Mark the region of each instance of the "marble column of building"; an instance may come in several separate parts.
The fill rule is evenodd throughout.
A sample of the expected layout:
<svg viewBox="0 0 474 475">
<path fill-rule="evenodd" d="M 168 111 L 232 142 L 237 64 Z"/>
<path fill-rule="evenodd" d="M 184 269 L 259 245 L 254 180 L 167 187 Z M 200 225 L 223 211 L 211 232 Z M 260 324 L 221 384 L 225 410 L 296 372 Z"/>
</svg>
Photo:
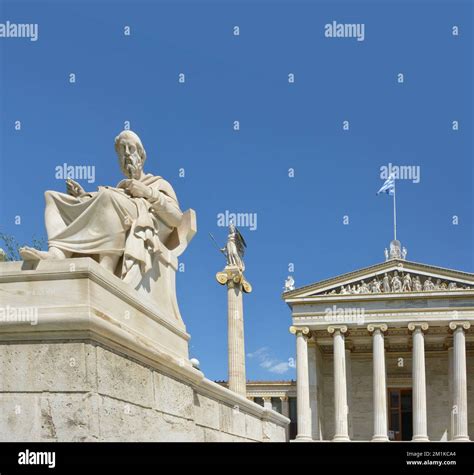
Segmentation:
<svg viewBox="0 0 474 475">
<path fill-rule="evenodd" d="M 324 416 L 324 389 L 323 366 L 323 357 L 322 353 L 321 348 L 317 343 L 315 348 L 316 356 L 316 366 L 317 388 L 318 414 L 320 440 L 324 440 L 325 429 Z"/>
<path fill-rule="evenodd" d="M 308 347 L 307 342 L 309 335 L 309 329 L 306 327 L 300 327 L 290 326 L 290 332 L 296 335 L 297 371 L 297 434 L 296 441 L 311 441 L 311 412 L 309 394 L 308 352 Z"/>
<path fill-rule="evenodd" d="M 271 397 L 267 396 L 263 396 L 265 397 L 262 397 L 264 403 L 263 407 L 267 409 L 272 410 L 272 404 Z"/>
<path fill-rule="evenodd" d="M 309 382 L 310 405 L 311 411 L 311 434 L 313 440 L 321 440 L 320 413 L 320 406 L 318 396 L 318 386 L 319 386 L 317 366 L 318 354 L 316 342 L 312 338 L 308 343 L 308 360 Z"/>
<path fill-rule="evenodd" d="M 281 411 L 282 415 L 288 418 L 290 418 L 289 396 L 282 396 L 280 397 L 281 403 Z M 290 427 L 288 424 L 286 427 L 286 438 L 288 442 L 290 435 L 289 430 L 290 432 Z"/>
<path fill-rule="evenodd" d="M 283 415 L 288 418 L 290 418 L 289 398 L 288 396 L 283 396 L 281 397 L 280 398 L 281 402 L 282 414 Z"/>
<path fill-rule="evenodd" d="M 449 398 L 450 418 L 450 422 L 448 430 L 448 440 L 452 440 L 453 436 L 454 428 L 454 420 L 452 412 L 454 404 L 453 399 L 453 392 L 454 394 L 453 385 L 453 355 L 452 338 L 447 342 L 448 348 L 447 346 L 448 358 L 448 386 Z"/>
<path fill-rule="evenodd" d="M 348 430 L 349 438 L 352 439 L 353 437 L 353 425 L 352 394 L 353 396 L 352 387 L 352 350 L 353 346 L 351 341 L 345 341 L 345 359 L 346 377 L 347 399 L 347 414 Z"/>
<path fill-rule="evenodd" d="M 427 413 L 426 390 L 425 350 L 424 339 L 424 332 L 428 330 L 429 325 L 425 322 L 412 322 L 408 324 L 408 328 L 412 333 L 413 344 L 412 353 L 412 395 L 413 417 L 413 432 L 412 441 L 428 441 L 427 428 Z"/>
<path fill-rule="evenodd" d="M 372 335 L 373 345 L 373 400 L 374 410 L 373 421 L 374 425 L 373 432 L 372 441 L 388 441 L 387 408 L 386 370 L 385 357 L 384 332 L 389 328 L 386 324 L 369 324 L 367 328 Z"/>
<path fill-rule="evenodd" d="M 245 397 L 246 395 L 246 375 L 245 360 L 244 337 L 243 305 L 242 300 L 242 286 L 241 282 L 235 282 L 232 278 L 227 282 L 228 296 L 228 369 L 229 389 Z"/>
<path fill-rule="evenodd" d="M 347 393 L 346 374 L 345 351 L 345 342 L 344 335 L 347 331 L 347 326 L 344 325 L 338 326 L 333 325 L 328 327 L 328 332 L 333 335 L 334 365 L 334 393 L 335 415 L 335 433 L 333 441 L 349 441 L 348 424 L 348 414 Z"/>
<path fill-rule="evenodd" d="M 467 388 L 466 348 L 465 331 L 470 328 L 470 323 L 466 321 L 453 321 L 449 323 L 449 327 L 453 334 L 452 378 L 452 406 L 451 415 L 452 441 L 469 441 L 468 428 Z"/>
</svg>

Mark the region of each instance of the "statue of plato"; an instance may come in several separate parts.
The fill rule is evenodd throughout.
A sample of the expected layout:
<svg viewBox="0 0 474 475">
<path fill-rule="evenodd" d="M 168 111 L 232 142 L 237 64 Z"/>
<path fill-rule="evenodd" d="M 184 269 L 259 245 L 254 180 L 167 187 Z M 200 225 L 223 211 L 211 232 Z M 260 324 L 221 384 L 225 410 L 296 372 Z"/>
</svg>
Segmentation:
<svg viewBox="0 0 474 475">
<path fill-rule="evenodd" d="M 185 220 L 172 186 L 164 178 L 143 172 L 147 155 L 138 134 L 126 129 L 115 138 L 115 148 L 121 170 L 126 177 L 115 186 L 99 186 L 96 192 L 86 192 L 80 184 L 71 179 L 66 180 L 67 193 L 52 191 L 45 191 L 45 222 L 48 239 L 48 251 L 42 251 L 29 247 L 20 248 L 20 254 L 25 261 L 48 259 L 63 259 L 71 257 L 91 257 L 103 267 L 123 280 L 136 287 L 146 274 L 152 280 L 174 278 L 167 274 L 168 268 L 177 266 L 176 256 L 182 253 L 195 232 L 195 213 L 190 209 Z M 158 269 L 158 259 L 167 269 Z M 146 287 L 150 290 L 149 282 Z"/>
</svg>

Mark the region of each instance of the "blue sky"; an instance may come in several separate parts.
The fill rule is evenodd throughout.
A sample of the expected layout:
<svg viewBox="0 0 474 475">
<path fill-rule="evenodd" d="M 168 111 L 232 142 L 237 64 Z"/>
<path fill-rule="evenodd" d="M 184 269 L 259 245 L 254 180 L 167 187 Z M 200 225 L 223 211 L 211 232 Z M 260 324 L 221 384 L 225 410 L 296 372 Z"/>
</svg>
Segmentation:
<svg viewBox="0 0 474 475">
<path fill-rule="evenodd" d="M 267 1 L 217 2 L 1 1 L 0 22 L 38 23 L 39 40 L 0 38 L 0 230 L 13 235 L 22 243 L 31 242 L 32 235 L 45 236 L 43 191 L 47 189 L 65 190 L 63 181 L 55 178 L 55 167 L 62 164 L 95 166 L 95 183 L 81 182 L 91 192 L 100 184 L 116 184 L 121 178 L 112 142 L 127 120 L 140 136 L 148 152 L 147 171 L 164 177 L 174 184 L 182 209 L 195 208 L 198 219 L 198 233 L 182 258 L 186 269 L 176 277 L 181 311 L 191 337 L 190 351 L 210 379 L 225 379 L 227 372 L 226 292 L 214 279 L 225 263 L 208 237 L 210 231 L 223 245 L 227 231 L 216 224 L 219 212 L 257 213 L 257 230 L 241 229 L 247 241 L 246 275 L 255 290 L 244 301 L 248 379 L 287 379 L 296 377 L 289 359 L 294 357 L 294 336 L 289 334 L 290 312 L 279 296 L 291 263 L 297 287 L 383 261 L 383 250 L 392 238 L 391 197 L 374 195 L 381 185 L 380 167 L 389 164 L 421 167 L 419 184 L 406 179 L 397 181 L 398 237 L 408 249 L 408 260 L 473 272 L 473 116 L 473 73 L 472 2 L 448 1 L 377 2 Z M 331 22 L 365 24 L 365 39 L 324 37 L 324 25 Z M 459 26 L 459 36 L 452 36 L 452 25 Z M 178 83 L 178 74 L 185 73 L 185 84 Z M 453 119 L 459 121 L 459 131 L 452 130 Z M 233 35 L 233 26 L 240 26 L 240 36 Z M 130 26 L 131 36 L 124 36 L 124 26 Z M 397 83 L 397 74 L 404 74 L 404 83 Z M 289 73 L 295 74 L 295 83 L 288 83 Z M 343 130 L 342 121 L 349 120 L 349 130 Z M 240 121 L 240 131 L 233 130 L 234 121 Z M 77 75 L 75 84 L 69 82 L 70 73 Z M 21 121 L 21 130 L 15 130 L 15 121 Z"/>
</svg>

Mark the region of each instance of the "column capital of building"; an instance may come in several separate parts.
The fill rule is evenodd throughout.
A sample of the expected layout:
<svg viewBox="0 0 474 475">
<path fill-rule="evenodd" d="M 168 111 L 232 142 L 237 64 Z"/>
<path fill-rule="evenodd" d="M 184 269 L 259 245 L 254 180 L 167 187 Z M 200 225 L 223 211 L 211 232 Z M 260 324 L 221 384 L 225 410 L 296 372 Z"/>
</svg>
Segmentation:
<svg viewBox="0 0 474 475">
<path fill-rule="evenodd" d="M 423 331 L 421 332 L 426 332 L 428 330 L 429 326 L 430 325 L 426 322 L 412 322 L 408 323 L 408 330 L 411 332 L 415 331 L 416 329 L 420 329 Z"/>
<path fill-rule="evenodd" d="M 331 325 L 329 326 L 328 326 L 327 330 L 330 334 L 334 336 L 340 333 L 345 334 L 343 333 L 347 333 L 348 327 L 345 325 Z"/>
<path fill-rule="evenodd" d="M 387 332 L 388 328 L 388 325 L 384 323 L 380 324 L 374 324 L 370 323 L 372 324 L 368 324 L 367 329 L 369 333 L 373 333 L 377 330 L 379 330 L 383 333 Z"/>
<path fill-rule="evenodd" d="M 261 396 L 263 401 L 271 401 L 271 396 L 265 395 L 263 396 Z"/>
<path fill-rule="evenodd" d="M 223 271 L 216 273 L 216 280 L 222 285 L 226 285 L 229 287 L 241 286 L 243 291 L 246 293 L 251 293 L 252 289 L 251 285 L 245 278 L 242 272 L 238 267 L 232 266 L 226 266 Z"/>
<path fill-rule="evenodd" d="M 471 326 L 471 323 L 468 321 L 451 321 L 449 324 L 449 329 L 453 332 L 459 328 L 461 328 L 465 331 L 469 330 Z"/>
<path fill-rule="evenodd" d="M 281 401 L 282 402 L 286 402 L 290 399 L 289 398 L 286 394 L 285 396 L 281 396 L 279 397 Z"/>
<path fill-rule="evenodd" d="M 290 333 L 294 334 L 295 335 L 301 334 L 309 338 L 310 334 L 310 331 L 308 327 L 302 327 L 290 326 L 289 329 Z"/>
</svg>

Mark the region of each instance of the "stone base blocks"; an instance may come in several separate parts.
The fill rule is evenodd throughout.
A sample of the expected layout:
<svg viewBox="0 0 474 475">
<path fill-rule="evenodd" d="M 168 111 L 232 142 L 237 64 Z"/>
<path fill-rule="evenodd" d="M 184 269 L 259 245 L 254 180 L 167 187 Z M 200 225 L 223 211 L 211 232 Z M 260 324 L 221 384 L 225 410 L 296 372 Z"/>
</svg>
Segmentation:
<svg viewBox="0 0 474 475">
<path fill-rule="evenodd" d="M 149 300 L 87 258 L 58 261 L 40 261 L 35 269 L 26 269 L 22 262 L 0 262 L 0 441 L 210 441 L 214 442 L 251 441 L 285 441 L 288 418 L 262 407 L 205 378 L 202 372 L 192 367 L 188 357 L 188 334 L 183 323 L 167 315 L 158 314 Z"/>
</svg>

